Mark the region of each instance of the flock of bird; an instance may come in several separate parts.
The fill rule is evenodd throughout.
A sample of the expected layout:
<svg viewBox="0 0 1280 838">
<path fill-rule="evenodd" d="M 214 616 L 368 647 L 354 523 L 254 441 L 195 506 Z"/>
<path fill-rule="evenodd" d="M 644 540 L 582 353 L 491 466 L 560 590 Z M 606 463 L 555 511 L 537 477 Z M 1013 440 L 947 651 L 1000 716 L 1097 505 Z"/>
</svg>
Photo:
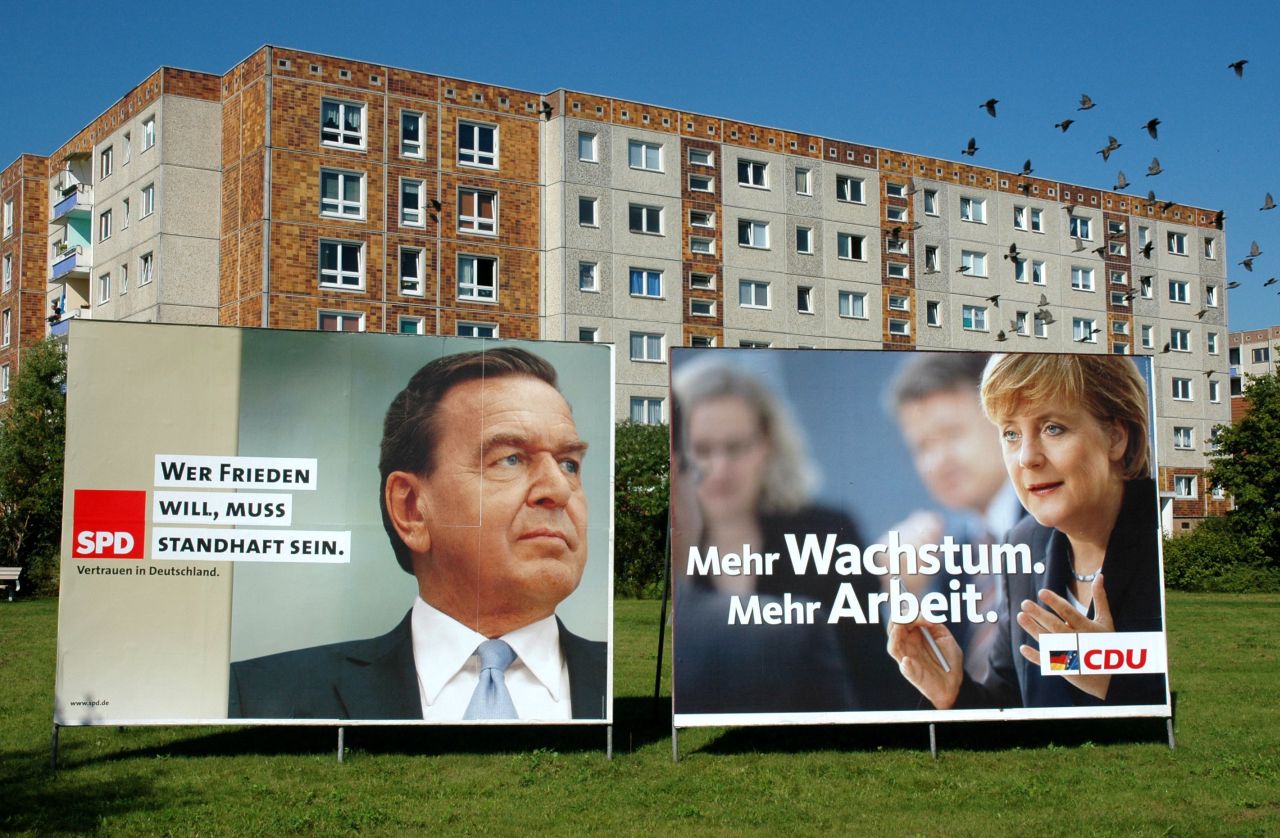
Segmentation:
<svg viewBox="0 0 1280 838">
<path fill-rule="evenodd" d="M 1033 317 L 1037 321 L 1047 325 L 1054 322 L 1048 298 L 1042 293 Z M 1238 263 L 1249 272 L 1253 272 L 1253 263 L 1263 252 L 1257 242 L 1253 241 L 1248 255 Z M 1096 151 L 1106 162 L 1111 154 L 1124 145 L 1114 136 L 1108 136 L 1106 145 Z M 1140 126 L 1152 140 L 1158 141 L 1161 119 L 1153 117 Z M 1013 263 L 1016 269 L 1023 259 L 1015 244 L 1011 244 L 1002 258 Z M 978 106 L 991 117 L 996 118 L 999 99 L 989 98 Z M 1155 177 L 1165 172 L 1158 157 L 1154 156 L 1146 171 L 1145 177 Z M 1132 186 L 1124 171 L 1119 170 L 1112 191 L 1122 191 Z M 1097 105 L 1088 94 L 1081 94 L 1077 112 L 1087 112 Z M 980 148 L 972 135 L 960 154 L 973 158 Z M 1247 58 L 1226 65 L 1238 78 L 1243 78 Z M 1167 211 L 1176 202 L 1170 201 L 1158 202 L 1154 190 L 1148 190 L 1147 199 L 1151 204 L 1159 204 Z M 1074 118 L 1066 118 L 1053 125 L 1065 134 L 1078 120 Z M 1277 206 L 1271 193 L 1267 192 L 1259 211 L 1271 211 Z M 1089 332 L 1074 337 L 1076 342 L 1090 342 L 1102 329 L 1095 327 Z M 1138 251 L 1146 258 L 1151 258 L 1154 242 L 1149 241 Z M 1032 162 L 1029 158 L 1024 162 L 1020 175 L 1028 177 L 1033 173 Z M 1025 328 L 1025 322 L 1015 318 L 1010 321 L 1010 328 L 1015 331 Z M 1108 245 L 1105 241 L 1102 245 L 1091 250 L 1102 258 L 1107 254 Z M 1217 211 L 1214 223 L 1220 230 L 1225 219 L 1225 212 Z M 1074 251 L 1080 252 L 1086 249 L 1083 239 L 1076 237 Z M 1001 295 L 996 294 L 984 299 L 998 308 Z M 1003 329 L 995 334 L 995 341 L 1005 342 L 1009 337 Z M 1124 294 L 1126 301 L 1131 301 L 1140 291 L 1134 288 Z M 1031 183 L 1019 183 L 1017 187 L 1025 193 L 1030 191 Z M 970 265 L 962 265 L 956 272 L 968 274 L 972 269 Z M 1263 282 L 1263 288 L 1278 283 L 1274 276 Z M 1070 214 L 1077 207 L 1068 202 L 1062 207 Z M 1231 290 L 1240 286 L 1239 281 L 1229 281 L 1226 287 Z M 1202 319 L 1209 309 L 1203 308 L 1195 316 Z M 1160 352 L 1167 353 L 1171 349 L 1167 342 Z M 925 273 L 937 273 L 935 268 Z"/>
</svg>

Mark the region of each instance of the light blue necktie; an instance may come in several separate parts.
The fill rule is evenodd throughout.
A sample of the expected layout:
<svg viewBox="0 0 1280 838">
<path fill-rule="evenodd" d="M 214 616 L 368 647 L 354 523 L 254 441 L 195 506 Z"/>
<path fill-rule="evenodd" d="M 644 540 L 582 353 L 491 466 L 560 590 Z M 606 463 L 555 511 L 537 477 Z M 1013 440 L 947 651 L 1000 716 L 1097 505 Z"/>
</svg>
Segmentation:
<svg viewBox="0 0 1280 838">
<path fill-rule="evenodd" d="M 504 680 L 505 672 L 517 656 L 514 651 L 504 640 L 490 638 L 478 646 L 475 653 L 480 659 L 481 669 L 478 683 L 463 718 L 467 720 L 510 719 L 518 718 L 512 699 Z"/>
</svg>

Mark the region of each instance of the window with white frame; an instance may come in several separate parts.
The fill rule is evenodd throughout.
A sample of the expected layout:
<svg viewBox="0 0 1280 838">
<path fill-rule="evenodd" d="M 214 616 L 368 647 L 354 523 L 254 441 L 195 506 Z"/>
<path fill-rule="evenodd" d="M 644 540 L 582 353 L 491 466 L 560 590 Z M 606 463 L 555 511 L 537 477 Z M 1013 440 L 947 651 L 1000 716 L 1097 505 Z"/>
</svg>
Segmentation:
<svg viewBox="0 0 1280 838">
<path fill-rule="evenodd" d="M 960 199 L 960 219 L 964 221 L 979 223 L 985 223 L 986 219 L 986 200 L 963 196 Z"/>
<path fill-rule="evenodd" d="M 1037 313 L 1033 314 L 1032 321 L 1033 337 L 1038 338 L 1047 339 L 1048 335 L 1049 325 L 1048 321 L 1042 317 Z"/>
<path fill-rule="evenodd" d="M 1180 499 L 1196 499 L 1196 477 L 1192 475 L 1174 475 L 1174 497 Z"/>
<path fill-rule="evenodd" d="M 101 213 L 99 217 L 99 233 L 98 240 L 103 241 L 111 237 L 113 227 L 112 214 L 112 210 L 106 210 Z"/>
<path fill-rule="evenodd" d="M 1172 396 L 1173 400 L 1188 401 L 1192 400 L 1192 382 L 1190 378 L 1176 377 L 1172 377 Z"/>
<path fill-rule="evenodd" d="M 458 162 L 462 165 L 494 169 L 498 167 L 498 125 L 460 120 L 458 124 Z"/>
<path fill-rule="evenodd" d="M 813 296 L 813 290 L 811 286 L 797 286 L 797 313 L 810 314 L 814 313 Z"/>
<path fill-rule="evenodd" d="M 1045 285 L 1047 273 L 1045 261 L 1037 260 L 1032 260 L 1031 265 L 1031 280 L 1032 284 L 1041 285 Z"/>
<path fill-rule="evenodd" d="M 837 237 L 837 255 L 839 259 L 848 260 L 865 260 L 865 237 L 857 234 L 838 232 Z"/>
<path fill-rule="evenodd" d="M 1015 311 L 1014 326 L 1014 331 L 1021 336 L 1028 336 L 1030 333 L 1030 321 L 1029 312 L 1025 311 Z"/>
<path fill-rule="evenodd" d="M 712 151 L 708 149 L 689 147 L 687 154 L 687 159 L 690 164 L 710 167 L 714 166 L 714 156 Z"/>
<path fill-rule="evenodd" d="M 1094 291 L 1094 269 L 1074 265 L 1071 269 L 1071 287 L 1077 290 Z"/>
<path fill-rule="evenodd" d="M 598 262 L 589 261 L 580 261 L 578 264 L 578 286 L 580 291 L 591 292 L 599 292 Z"/>
<path fill-rule="evenodd" d="M 420 112 L 401 110 L 400 115 L 400 154 L 404 157 L 424 159 L 424 115 Z"/>
<path fill-rule="evenodd" d="M 893 254 L 908 255 L 908 243 L 906 239 L 898 237 L 892 233 L 887 236 L 885 243 L 885 252 Z"/>
<path fill-rule="evenodd" d="M 1013 258 L 1014 270 L 1014 276 L 1015 282 L 1024 283 L 1028 282 L 1027 260 L 1020 258 Z"/>
<path fill-rule="evenodd" d="M 13 234 L 14 228 L 14 221 L 13 200 L 6 200 L 3 205 L 3 237 L 8 238 Z"/>
<path fill-rule="evenodd" d="M 984 306 L 962 305 L 962 326 L 964 330 L 979 331 L 988 331 L 987 320 L 987 308 Z"/>
<path fill-rule="evenodd" d="M 1138 247 L 1141 248 L 1145 246 L 1151 239 L 1151 232 L 1149 227 L 1144 225 L 1138 225 L 1137 238 Z"/>
<path fill-rule="evenodd" d="M 628 141 L 628 158 L 630 168 L 635 169 L 658 172 L 662 172 L 662 148 L 660 144 L 632 139 Z"/>
<path fill-rule="evenodd" d="M 1095 319 L 1089 318 L 1073 317 L 1073 339 L 1075 342 L 1090 343 L 1097 343 L 1097 330 Z"/>
<path fill-rule="evenodd" d="M 586 131 L 579 131 L 577 136 L 578 158 L 580 161 L 594 163 L 598 162 L 598 134 Z"/>
<path fill-rule="evenodd" d="M 1069 235 L 1073 238 L 1088 240 L 1092 240 L 1092 219 L 1082 216 L 1071 215 L 1069 218 Z"/>
<path fill-rule="evenodd" d="M 795 190 L 797 195 L 806 196 L 812 195 L 812 173 L 809 168 L 797 167 L 795 170 Z"/>
<path fill-rule="evenodd" d="M 1120 355 L 1129 354 L 1129 348 L 1126 342 L 1113 342 L 1111 351 L 1114 354 Z"/>
<path fill-rule="evenodd" d="M 1190 331 L 1186 329 L 1180 329 L 1174 328 L 1170 330 L 1170 349 L 1173 351 L 1186 352 L 1190 352 Z"/>
<path fill-rule="evenodd" d="M 714 238 L 703 236 L 692 236 L 690 239 L 690 252 L 694 254 L 703 255 L 714 255 L 715 251 L 714 242 Z"/>
<path fill-rule="evenodd" d="M 1129 333 L 1129 325 L 1126 321 L 1120 320 L 1116 320 L 1111 323 L 1112 328 L 1111 330 L 1113 335 L 1122 336 L 1127 336 Z"/>
<path fill-rule="evenodd" d="M 1215 239 L 1212 237 L 1204 237 L 1203 242 L 1203 257 L 1206 259 L 1215 259 Z"/>
<path fill-rule="evenodd" d="M 1215 403 L 1220 403 L 1220 382 L 1215 380 L 1210 380 L 1208 384 L 1208 397 L 1210 402 Z"/>
<path fill-rule="evenodd" d="M 907 210 L 904 206 L 886 205 L 885 209 L 887 221 L 907 221 Z"/>
<path fill-rule="evenodd" d="M 887 275 L 891 278 L 895 278 L 904 279 L 909 278 L 909 265 L 899 262 L 887 262 L 886 267 Z"/>
<path fill-rule="evenodd" d="M 8 292 L 12 289 L 13 283 L 13 256 L 10 252 L 3 255 L 3 292 Z"/>
<path fill-rule="evenodd" d="M 423 296 L 425 287 L 424 279 L 425 269 L 425 249 L 417 247 L 407 247 L 401 246 L 399 250 L 399 289 L 401 294 L 412 296 Z"/>
<path fill-rule="evenodd" d="M 1149 349 L 1153 348 L 1154 342 L 1154 329 L 1152 325 L 1145 324 L 1140 326 L 1140 338 L 1142 347 Z"/>
<path fill-rule="evenodd" d="M 739 306 L 746 308 L 770 309 L 769 283 L 764 281 L 745 279 L 740 279 L 739 284 Z"/>
<path fill-rule="evenodd" d="M 707 210 L 690 209 L 689 214 L 689 222 L 691 226 L 700 228 L 713 229 L 715 226 L 715 217 L 714 212 Z"/>
<path fill-rule="evenodd" d="M 420 316 L 399 315 L 397 323 L 397 333 L 404 335 L 421 335 L 425 334 L 425 318 Z"/>
<path fill-rule="evenodd" d="M 689 191 L 709 193 L 714 191 L 714 178 L 710 175 L 694 173 L 690 173 L 688 177 Z"/>
<path fill-rule="evenodd" d="M 634 204 L 629 204 L 629 228 L 630 232 L 655 235 L 660 235 L 662 231 L 662 207 Z"/>
<path fill-rule="evenodd" d="M 1114 239 L 1108 241 L 1108 254 L 1112 256 L 1126 256 L 1126 242 L 1122 239 Z"/>
<path fill-rule="evenodd" d="M 749 219 L 740 219 L 738 223 L 738 241 L 741 246 L 750 248 L 767 249 L 769 245 L 769 226 L 767 222 Z"/>
<path fill-rule="evenodd" d="M 1218 333 L 1214 332 L 1206 332 L 1206 350 L 1208 354 L 1215 355 L 1219 354 L 1219 348 Z"/>
<path fill-rule="evenodd" d="M 1186 241 L 1187 237 L 1185 233 L 1175 232 L 1167 232 L 1167 249 L 1170 254 L 1177 255 L 1187 255 L 1187 250 Z"/>
<path fill-rule="evenodd" d="M 127 166 L 131 161 L 132 154 L 131 137 L 131 132 L 125 132 L 122 137 L 122 165 Z"/>
<path fill-rule="evenodd" d="M 1193 437 L 1193 428 L 1189 426 L 1175 426 L 1173 429 L 1173 448 L 1183 450 L 1190 450 L 1194 448 Z"/>
<path fill-rule="evenodd" d="M 1116 285 L 1128 285 L 1128 279 L 1127 272 L 1120 270 L 1109 270 L 1109 279 L 1111 284 Z"/>
<path fill-rule="evenodd" d="M 148 217 L 154 213 L 156 205 L 156 190 L 154 184 L 148 184 L 141 189 L 141 208 L 140 217 L 144 218 Z"/>
<path fill-rule="evenodd" d="M 740 157 L 737 163 L 738 183 L 743 186 L 764 189 L 768 189 L 767 172 L 767 163 Z"/>
<path fill-rule="evenodd" d="M 691 272 L 689 279 L 689 288 L 708 290 L 715 288 L 715 278 L 713 274 L 695 272 Z"/>
<path fill-rule="evenodd" d="M 0 317 L 0 331 L 3 331 L 0 335 L 0 346 L 9 346 L 11 342 L 11 309 L 5 309 Z"/>
<path fill-rule="evenodd" d="M 909 311 L 909 297 L 902 295 L 896 295 L 892 294 L 888 296 L 887 303 L 888 309 L 898 311 Z"/>
<path fill-rule="evenodd" d="M 905 198 L 907 194 L 907 189 L 905 184 L 886 181 L 885 186 L 886 195 L 889 197 L 900 198 Z"/>
<path fill-rule="evenodd" d="M 1014 205 L 1013 210 L 1013 225 L 1015 229 L 1022 230 L 1028 230 L 1028 214 L 1026 206 L 1018 205 Z"/>
<path fill-rule="evenodd" d="M 322 287 L 331 287 L 347 289 L 362 289 L 364 285 L 364 255 L 362 243 L 330 240 L 321 240 L 319 248 L 320 252 L 319 265 L 319 282 Z"/>
<path fill-rule="evenodd" d="M 926 303 L 926 325 L 932 327 L 939 327 L 942 325 L 941 318 L 941 309 L 940 302 L 935 300 L 928 300 Z"/>
<path fill-rule="evenodd" d="M 1153 276 L 1140 276 L 1139 281 L 1140 296 L 1145 299 L 1153 299 Z"/>
<path fill-rule="evenodd" d="M 365 179 L 363 173 L 324 169 L 320 170 L 320 212 L 322 216 L 353 219 L 361 219 L 365 217 Z M 147 202 L 146 198 L 147 190 L 143 190 L 143 207 L 145 216 Z"/>
<path fill-rule="evenodd" d="M 363 149 L 365 145 L 365 108 L 363 104 L 324 98 L 321 109 L 321 144 L 329 146 L 352 149 Z"/>
<path fill-rule="evenodd" d="M 593 343 L 598 341 L 598 327 L 579 327 L 578 332 L 578 341 Z"/>
<path fill-rule="evenodd" d="M 1189 282 L 1181 280 L 1169 280 L 1168 285 L 1169 293 L 1168 291 L 1169 301 L 1177 303 L 1189 303 Z"/>
<path fill-rule="evenodd" d="M 142 146 L 142 151 L 146 151 L 155 145 L 156 139 L 155 116 L 146 119 L 142 124 L 143 129 Z"/>
<path fill-rule="evenodd" d="M 460 337 L 483 338 L 498 338 L 498 328 L 496 324 L 477 322 L 457 321 L 455 328 L 455 334 Z"/>
<path fill-rule="evenodd" d="M 318 314 L 318 329 L 322 331 L 341 332 L 361 332 L 365 331 L 364 322 L 364 313 L 333 312 L 321 311 Z"/>
<path fill-rule="evenodd" d="M 1029 209 L 1029 223 L 1030 231 L 1038 233 L 1043 233 L 1043 210 L 1033 207 Z"/>
<path fill-rule="evenodd" d="M 1129 299 L 1126 292 L 1118 291 L 1110 291 L 1110 304 L 1113 306 L 1124 307 L 1128 307 L 1129 303 Z"/>
<path fill-rule="evenodd" d="M 705 335 L 699 335 L 695 334 L 690 336 L 690 346 L 696 348 L 709 348 L 715 346 L 715 340 L 713 336 Z"/>
<path fill-rule="evenodd" d="M 591 227 L 599 227 L 598 214 L 598 198 L 587 196 L 579 196 L 578 201 L 578 222 L 580 226 Z"/>
<path fill-rule="evenodd" d="M 400 178 L 400 222 L 402 226 L 413 227 L 425 227 L 424 201 L 424 181 L 416 179 Z"/>
<path fill-rule="evenodd" d="M 1254 364 L 1270 362 L 1270 347 L 1256 347 L 1251 350 L 1251 360 Z"/>
<path fill-rule="evenodd" d="M 493 236 L 497 234 L 498 220 L 498 192 L 471 188 L 460 188 L 458 193 L 459 197 L 458 218 L 458 228 L 460 232 Z"/>
<path fill-rule="evenodd" d="M 128 292 L 129 288 L 129 268 L 128 264 L 122 264 L 119 268 L 120 279 L 119 284 L 120 293 L 123 294 Z"/>
<path fill-rule="evenodd" d="M 97 303 L 100 305 L 109 301 L 111 296 L 111 275 L 109 272 L 100 275 L 98 278 L 98 296 Z"/>
<path fill-rule="evenodd" d="M 657 270 L 632 267 L 630 271 L 629 289 L 632 296 L 658 298 L 662 297 L 662 271 Z"/>
<path fill-rule="evenodd" d="M 965 273 L 971 276 L 983 277 L 987 276 L 987 254 L 968 250 L 961 250 L 961 266 L 966 269 Z"/>
<path fill-rule="evenodd" d="M 1205 306 L 1213 308 L 1218 306 L 1218 290 L 1217 286 L 1209 285 L 1205 287 Z"/>
<path fill-rule="evenodd" d="M 693 316 L 707 317 L 714 316 L 715 312 L 715 303 L 713 300 L 694 298 L 690 300 L 690 314 Z"/>
<path fill-rule="evenodd" d="M 866 319 L 866 294 L 862 292 L 844 291 L 838 291 L 838 316 L 845 318 Z"/>
<path fill-rule="evenodd" d="M 11 378 L 10 373 L 10 364 L 6 364 L 0 365 L 0 402 L 8 402 L 10 393 L 10 382 Z"/>
<path fill-rule="evenodd" d="M 459 255 L 457 259 L 457 297 L 461 300 L 492 302 L 497 300 L 498 288 L 498 266 L 497 259 L 493 257 L 470 255 Z"/>
<path fill-rule="evenodd" d="M 139 286 L 144 286 L 149 284 L 154 278 L 154 255 L 151 253 L 146 253 L 141 256 L 139 260 L 140 269 L 139 274 Z"/>
<path fill-rule="evenodd" d="M 888 331 L 890 335 L 902 336 L 906 336 L 910 334 L 910 323 L 907 319 L 889 318 L 887 322 Z"/>
<path fill-rule="evenodd" d="M 926 215 L 935 216 L 939 215 L 938 196 L 937 190 L 925 189 L 923 192 L 923 210 Z"/>
<path fill-rule="evenodd" d="M 121 230 L 129 228 L 130 218 L 130 210 L 131 206 L 129 197 L 122 200 L 122 207 Z"/>
<path fill-rule="evenodd" d="M 113 146 L 106 146 L 100 153 L 100 166 L 99 175 L 100 179 L 104 179 L 112 174 L 114 169 L 114 150 Z"/>
<path fill-rule="evenodd" d="M 664 336 L 660 333 L 631 332 L 629 338 L 630 360 L 644 362 L 663 362 L 663 344 Z"/>
<path fill-rule="evenodd" d="M 847 175 L 836 175 L 836 195 L 838 202 L 865 203 L 864 190 L 864 183 L 862 179 Z"/>
<path fill-rule="evenodd" d="M 924 251 L 924 263 L 926 272 L 937 272 L 939 269 L 939 247 L 935 245 L 926 245 Z"/>
<path fill-rule="evenodd" d="M 629 418 L 631 422 L 638 424 L 656 425 L 662 423 L 662 409 L 663 399 L 652 397 L 630 397 Z"/>
</svg>

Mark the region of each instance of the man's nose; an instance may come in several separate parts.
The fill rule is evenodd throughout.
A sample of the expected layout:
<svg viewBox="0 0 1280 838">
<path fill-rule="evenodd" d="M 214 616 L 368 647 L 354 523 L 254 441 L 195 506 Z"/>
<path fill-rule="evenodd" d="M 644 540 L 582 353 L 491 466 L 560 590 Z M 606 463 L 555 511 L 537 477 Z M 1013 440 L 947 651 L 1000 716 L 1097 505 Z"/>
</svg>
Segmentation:
<svg viewBox="0 0 1280 838">
<path fill-rule="evenodd" d="M 562 507 L 567 504 L 573 490 L 570 478 L 564 471 L 560 462 L 552 454 L 544 452 L 534 456 L 531 466 L 532 475 L 529 498 L 529 504 L 553 507 Z"/>
</svg>

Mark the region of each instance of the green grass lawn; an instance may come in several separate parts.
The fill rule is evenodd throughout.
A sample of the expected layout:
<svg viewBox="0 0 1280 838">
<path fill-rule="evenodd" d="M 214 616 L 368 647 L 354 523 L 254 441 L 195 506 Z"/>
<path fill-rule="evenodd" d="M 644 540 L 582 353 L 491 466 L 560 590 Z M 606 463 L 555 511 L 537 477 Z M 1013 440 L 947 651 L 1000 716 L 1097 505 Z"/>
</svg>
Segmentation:
<svg viewBox="0 0 1280 838">
<path fill-rule="evenodd" d="M 606 762 L 604 728 L 524 731 L 378 728 L 347 729 L 347 762 L 338 765 L 334 730 L 297 728 L 70 728 L 62 730 L 60 770 L 48 768 L 57 601 L 0 603 L 0 831 L 142 833 L 411 833 L 831 834 L 1280 834 L 1279 595 L 1171 595 L 1168 610 L 1172 683 L 1177 696 L 1177 751 L 1167 749 L 1162 720 L 939 725 L 940 760 L 930 758 L 926 725 L 681 731 L 681 762 L 671 763 L 670 702 L 652 703 L 659 603 L 620 600 L 616 610 L 615 759 Z"/>
</svg>

